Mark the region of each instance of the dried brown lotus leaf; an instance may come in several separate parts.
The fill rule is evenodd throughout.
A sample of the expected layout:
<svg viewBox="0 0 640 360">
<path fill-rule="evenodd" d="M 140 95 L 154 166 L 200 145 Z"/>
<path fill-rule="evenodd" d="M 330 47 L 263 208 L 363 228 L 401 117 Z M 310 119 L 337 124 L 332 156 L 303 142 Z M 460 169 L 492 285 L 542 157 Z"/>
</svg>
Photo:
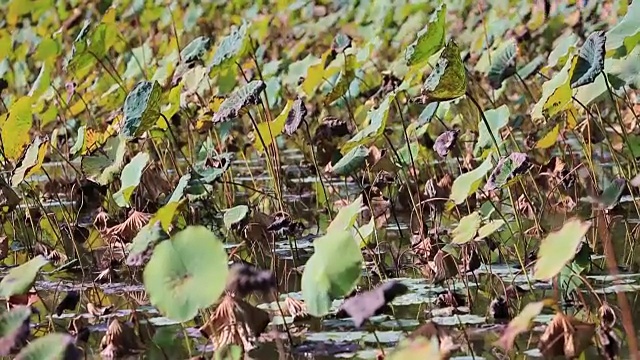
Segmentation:
<svg viewBox="0 0 640 360">
<path fill-rule="evenodd" d="M 206 337 L 212 340 L 215 349 L 222 348 L 228 345 L 238 345 L 243 347 L 244 351 L 248 351 L 256 347 L 256 343 L 260 334 L 264 331 L 270 320 L 269 316 L 267 312 L 231 295 L 227 294 L 223 298 L 207 322 L 200 328 L 200 332 Z"/>
<path fill-rule="evenodd" d="M 583 322 L 573 317 L 558 312 L 548 326 L 538 342 L 538 347 L 544 356 L 550 357 L 557 356 L 563 356 L 566 358 L 573 358 L 577 357 L 588 347 L 595 332 L 595 325 Z"/>
</svg>

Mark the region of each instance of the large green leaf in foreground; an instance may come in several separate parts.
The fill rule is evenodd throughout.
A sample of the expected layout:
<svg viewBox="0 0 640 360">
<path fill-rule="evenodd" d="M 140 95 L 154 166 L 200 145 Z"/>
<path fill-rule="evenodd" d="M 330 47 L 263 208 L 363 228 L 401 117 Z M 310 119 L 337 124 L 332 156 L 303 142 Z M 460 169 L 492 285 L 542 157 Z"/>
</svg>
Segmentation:
<svg viewBox="0 0 640 360">
<path fill-rule="evenodd" d="M 314 241 L 315 252 L 307 262 L 301 281 L 303 295 L 309 314 L 316 316 L 322 316 L 329 313 L 332 300 L 347 295 L 354 289 L 361 275 L 361 267 L 363 260 L 358 243 L 354 240 L 351 231 L 333 231 Z"/>
<path fill-rule="evenodd" d="M 43 337 L 38 338 L 30 343 L 16 356 L 15 360 L 42 360 L 75 359 L 80 359 L 80 355 L 79 350 L 74 346 L 75 340 L 72 336 L 65 333 L 58 332 L 49 334 Z"/>
<path fill-rule="evenodd" d="M 143 277 L 145 286 L 152 304 L 157 307 L 164 316 L 173 320 L 182 322 L 190 320 L 196 315 L 198 310 L 210 306 L 217 300 L 224 290 L 228 269 L 227 256 L 221 241 L 209 230 L 202 226 L 190 226 L 175 235 L 169 240 L 163 241 L 156 245 L 152 256 L 145 268 Z"/>
<path fill-rule="evenodd" d="M 4 277 L 0 283 L 0 297 L 7 298 L 13 295 L 23 294 L 27 292 L 32 286 L 36 276 L 41 267 L 48 263 L 48 261 L 44 256 L 40 255 L 15 268 L 11 269 L 9 273 Z"/>
<path fill-rule="evenodd" d="M 8 356 L 14 348 L 21 346 L 29 332 L 28 320 L 31 314 L 30 308 L 26 306 L 18 306 L 10 311 L 3 313 L 0 317 L 0 356 Z"/>
<path fill-rule="evenodd" d="M 546 280 L 556 276 L 569 261 L 574 258 L 582 240 L 591 225 L 590 221 L 585 221 L 575 218 L 566 222 L 561 229 L 550 234 L 543 240 L 538 251 L 537 261 L 534 267 L 534 278 L 537 280 Z"/>
</svg>

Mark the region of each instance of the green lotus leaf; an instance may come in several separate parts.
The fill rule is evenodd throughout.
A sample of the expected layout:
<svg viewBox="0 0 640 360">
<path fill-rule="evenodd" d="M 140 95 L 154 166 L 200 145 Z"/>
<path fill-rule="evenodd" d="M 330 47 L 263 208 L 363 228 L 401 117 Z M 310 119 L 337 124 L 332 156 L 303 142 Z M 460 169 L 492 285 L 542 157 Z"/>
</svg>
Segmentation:
<svg viewBox="0 0 640 360">
<path fill-rule="evenodd" d="M 143 277 L 146 291 L 152 304 L 157 307 L 162 314 L 168 318 L 177 321 L 184 322 L 193 318 L 199 310 L 212 305 L 222 293 L 224 289 L 228 272 L 227 256 L 222 243 L 211 231 L 202 226 L 190 226 L 176 234 L 169 240 L 163 241 L 156 245 L 151 258 L 145 267 Z"/>
</svg>

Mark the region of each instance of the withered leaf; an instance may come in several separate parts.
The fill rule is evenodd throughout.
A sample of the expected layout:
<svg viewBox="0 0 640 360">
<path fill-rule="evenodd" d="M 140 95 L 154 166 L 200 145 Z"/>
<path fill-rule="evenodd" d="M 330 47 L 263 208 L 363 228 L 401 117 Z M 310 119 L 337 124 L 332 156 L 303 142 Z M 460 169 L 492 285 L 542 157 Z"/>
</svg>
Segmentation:
<svg viewBox="0 0 640 360">
<path fill-rule="evenodd" d="M 547 357 L 562 356 L 566 358 L 574 358 L 579 356 L 586 348 L 590 343 L 595 331 L 595 325 L 583 322 L 573 317 L 558 312 L 546 329 L 544 333 L 540 338 L 538 346 L 543 355 Z"/>
<path fill-rule="evenodd" d="M 501 321 L 507 321 L 511 319 L 511 316 L 508 303 L 504 296 L 499 296 L 492 300 L 489 306 L 489 312 L 491 316 L 494 320 Z"/>
<path fill-rule="evenodd" d="M 222 348 L 228 345 L 241 345 L 245 352 L 255 348 L 257 339 L 267 326 L 270 320 L 267 312 L 231 295 L 225 295 L 208 321 L 200 328 L 200 332 L 207 338 L 211 339 L 215 348 Z"/>
<path fill-rule="evenodd" d="M 293 103 L 291 109 L 287 115 L 284 130 L 285 134 L 290 135 L 296 132 L 302 122 L 305 121 L 308 112 L 306 106 L 301 98 L 297 98 Z"/>
<path fill-rule="evenodd" d="M 227 279 L 226 291 L 232 293 L 241 298 L 245 297 L 251 292 L 256 291 L 264 293 L 268 293 L 276 288 L 276 278 L 270 270 L 262 270 L 252 265 L 245 263 L 234 263 L 229 270 L 230 272 Z"/>
<path fill-rule="evenodd" d="M 465 306 L 466 302 L 464 297 L 456 292 L 449 290 L 448 290 L 438 293 L 435 303 L 436 306 L 440 308 Z"/>
<path fill-rule="evenodd" d="M 437 137 L 433 146 L 434 151 L 436 151 L 441 157 L 445 158 L 455 143 L 457 139 L 459 134 L 459 130 L 455 129 L 455 130 L 446 131 L 441 134 Z"/>
<path fill-rule="evenodd" d="M 223 102 L 212 118 L 213 124 L 232 120 L 238 117 L 244 109 L 248 106 L 257 104 L 260 100 L 259 94 L 266 88 L 266 84 L 260 80 L 254 80 L 237 89 L 227 98 Z"/>
<path fill-rule="evenodd" d="M 348 299 L 342 304 L 341 309 L 345 311 L 353 320 L 356 327 L 360 327 L 367 319 L 381 311 L 385 305 L 392 301 L 395 297 L 406 293 L 408 289 L 405 285 L 398 281 L 391 281 L 382 284 L 374 289 L 357 295 Z"/>
<path fill-rule="evenodd" d="M 55 310 L 56 315 L 59 316 L 66 310 L 74 311 L 77 306 L 80 299 L 80 294 L 76 291 L 69 291 L 59 304 L 57 306 Z"/>
<path fill-rule="evenodd" d="M 293 319 L 293 321 L 306 319 L 310 317 L 307 311 L 306 306 L 301 300 L 298 300 L 288 296 L 285 298 L 284 303 L 288 313 Z"/>
<path fill-rule="evenodd" d="M 501 158 L 491 174 L 487 183 L 483 189 L 488 192 L 495 190 L 507 184 L 513 178 L 527 171 L 531 165 L 528 159 L 528 154 L 515 152 L 507 156 Z"/>
</svg>

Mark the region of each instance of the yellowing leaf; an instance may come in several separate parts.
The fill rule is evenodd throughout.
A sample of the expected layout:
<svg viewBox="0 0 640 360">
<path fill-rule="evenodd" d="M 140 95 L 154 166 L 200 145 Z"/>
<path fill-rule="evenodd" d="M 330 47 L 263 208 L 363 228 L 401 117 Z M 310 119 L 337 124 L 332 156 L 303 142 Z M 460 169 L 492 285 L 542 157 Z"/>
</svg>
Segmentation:
<svg viewBox="0 0 640 360">
<path fill-rule="evenodd" d="M 41 167 L 48 148 L 49 141 L 48 138 L 41 139 L 40 137 L 36 137 L 31 145 L 27 149 L 19 161 L 12 176 L 12 186 L 15 187 L 19 185 L 23 180 L 38 171 Z"/>
<path fill-rule="evenodd" d="M 23 96 L 16 101 L 10 108 L 8 113 L 2 118 L 0 118 L 0 124 L 2 143 L 5 156 L 9 159 L 13 160 L 17 160 L 30 140 L 29 132 L 32 126 L 33 119 L 32 116 L 32 99 L 28 96 Z"/>
<path fill-rule="evenodd" d="M 337 68 L 333 69 L 334 71 L 332 75 L 325 74 L 325 67 L 328 57 L 331 53 L 331 49 L 328 49 L 322 56 L 320 60 L 317 64 L 309 66 L 305 78 L 303 82 L 300 86 L 303 92 L 309 97 L 313 95 L 324 79 L 335 74 L 338 70 Z"/>
<path fill-rule="evenodd" d="M 542 149 L 546 149 L 552 147 L 557 141 L 557 140 L 559 133 L 560 128 L 560 124 L 556 124 L 553 129 L 549 132 L 536 143 L 536 148 Z"/>
<path fill-rule="evenodd" d="M 571 84 L 569 79 L 574 70 L 579 56 L 574 56 L 571 62 L 571 66 L 568 73 L 565 81 L 561 85 L 557 87 L 545 102 L 543 108 L 543 114 L 546 114 L 546 117 L 553 117 L 563 111 L 566 110 L 571 102 L 572 96 L 572 91 Z"/>
<path fill-rule="evenodd" d="M 282 133 L 286 122 L 287 116 L 291 108 L 293 101 L 289 100 L 280 114 L 271 122 L 264 122 L 257 124 L 257 133 L 254 140 L 254 146 L 258 152 L 263 152 L 264 148 L 262 142 L 260 139 L 260 136 L 264 142 L 264 146 L 269 146 L 273 143 L 274 139 Z"/>
<path fill-rule="evenodd" d="M 586 233 L 593 224 L 589 221 L 585 221 L 575 218 L 566 222 L 560 230 L 551 233 L 542 241 L 538 252 L 537 261 L 534 267 L 534 278 L 537 280 L 546 280 L 552 278 L 557 275 L 568 262 L 573 259 Z"/>
</svg>

